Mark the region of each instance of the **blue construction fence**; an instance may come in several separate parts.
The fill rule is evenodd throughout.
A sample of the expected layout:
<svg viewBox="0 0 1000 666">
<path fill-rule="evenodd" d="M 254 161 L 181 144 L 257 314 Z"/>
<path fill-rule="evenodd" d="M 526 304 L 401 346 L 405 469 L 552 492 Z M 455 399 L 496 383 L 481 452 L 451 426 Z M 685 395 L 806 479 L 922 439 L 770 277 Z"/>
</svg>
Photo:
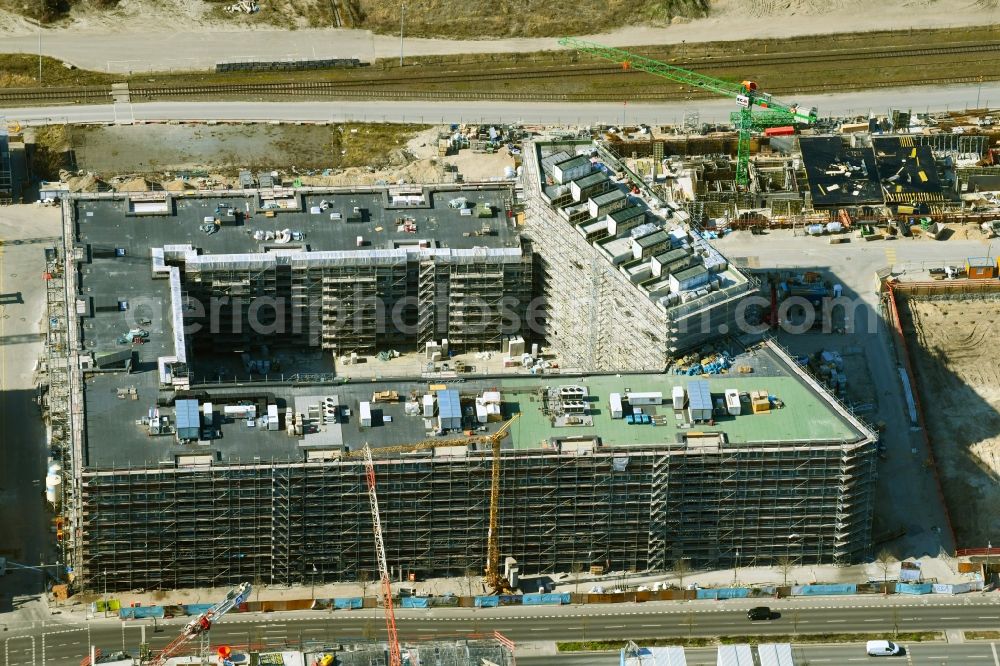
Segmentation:
<svg viewBox="0 0 1000 666">
<path fill-rule="evenodd" d="M 473 599 L 475 607 L 481 607 L 485 608 L 514 605 L 562 605 L 571 603 L 571 593 L 533 593 L 521 595 L 497 595 L 477 596 Z"/>
<path fill-rule="evenodd" d="M 132 619 L 142 619 L 155 618 L 162 619 L 165 615 L 165 611 L 163 607 L 159 606 L 143 606 L 141 607 L 127 607 L 119 609 L 119 616 L 121 620 Z"/>
<path fill-rule="evenodd" d="M 342 610 L 360 609 L 363 608 L 364 600 L 362 597 L 350 597 L 348 598 L 315 599 L 311 606 L 311 610 L 327 610 L 331 609 Z"/>
</svg>

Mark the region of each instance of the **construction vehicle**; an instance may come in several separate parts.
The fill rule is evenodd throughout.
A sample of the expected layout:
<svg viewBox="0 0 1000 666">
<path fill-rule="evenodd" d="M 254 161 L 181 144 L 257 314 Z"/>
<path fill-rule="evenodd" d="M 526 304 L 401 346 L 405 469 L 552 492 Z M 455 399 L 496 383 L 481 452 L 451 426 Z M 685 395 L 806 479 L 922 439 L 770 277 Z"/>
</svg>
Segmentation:
<svg viewBox="0 0 1000 666">
<path fill-rule="evenodd" d="M 161 651 L 159 655 L 149 662 L 149 666 L 163 666 L 169 658 L 176 655 L 187 642 L 199 637 L 203 638 L 203 651 L 207 651 L 207 634 L 211 629 L 214 623 L 227 613 L 245 602 L 249 597 L 253 586 L 248 582 L 244 582 L 229 592 L 224 600 L 213 606 L 187 624 L 179 635 Z"/>
<path fill-rule="evenodd" d="M 739 110 L 731 115 L 731 119 L 738 132 L 738 144 L 736 181 L 738 186 L 749 187 L 749 154 L 751 134 L 764 128 L 800 124 L 811 124 L 817 121 L 817 111 L 815 107 L 809 108 L 776 100 L 769 94 L 759 90 L 755 82 L 747 80 L 738 83 L 707 76 L 625 51 L 578 39 L 566 37 L 559 40 L 559 44 L 597 57 L 620 63 L 625 70 L 638 70 L 695 88 L 707 90 L 736 100 Z M 763 110 L 755 113 L 756 108 Z"/>
<path fill-rule="evenodd" d="M 380 589 L 385 617 L 389 647 L 389 666 L 402 666 L 402 659 L 394 613 L 392 598 L 391 583 L 385 553 L 376 488 L 376 480 L 374 466 L 370 447 L 366 442 L 363 452 L 365 459 L 367 484 L 371 508 L 373 529 L 375 540 L 375 547 L 380 576 Z"/>
</svg>

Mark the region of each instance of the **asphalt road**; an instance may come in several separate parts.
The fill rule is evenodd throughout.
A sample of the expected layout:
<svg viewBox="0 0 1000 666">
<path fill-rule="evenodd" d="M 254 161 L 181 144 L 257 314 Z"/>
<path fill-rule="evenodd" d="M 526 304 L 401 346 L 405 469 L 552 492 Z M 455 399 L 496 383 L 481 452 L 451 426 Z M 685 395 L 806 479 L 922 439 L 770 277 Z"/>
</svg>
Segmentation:
<svg viewBox="0 0 1000 666">
<path fill-rule="evenodd" d="M 980 664 L 984 666 L 1000 666 L 996 643 L 982 643 L 968 644 L 904 644 L 907 654 L 902 657 L 875 662 L 889 665 L 903 663 L 916 665 L 939 666 L 943 664 Z M 841 645 L 793 646 L 793 656 L 798 664 L 841 664 L 869 661 L 863 644 L 845 644 Z M 577 654 L 518 657 L 517 662 L 520 666 L 608 666 L 619 663 L 619 653 L 594 653 L 590 654 Z M 685 650 L 687 666 L 716 666 L 717 649 L 713 648 Z"/>
<path fill-rule="evenodd" d="M 927 599 L 855 598 L 770 602 L 780 617 L 771 621 L 750 623 L 745 615 L 752 602 L 704 602 L 606 605 L 593 607 L 468 609 L 397 612 L 400 636 L 406 641 L 461 637 L 472 633 L 500 631 L 518 644 L 567 640 L 732 635 L 772 635 L 802 633 L 878 632 L 887 635 L 895 631 L 966 629 L 1000 629 L 1000 596 L 969 595 L 961 598 Z M 44 644 L 45 664 L 70 663 L 85 656 L 89 639 L 106 652 L 122 648 L 137 649 L 145 625 L 145 638 L 154 649 L 161 648 L 177 634 L 183 622 L 180 618 L 158 623 L 159 632 L 154 633 L 151 621 L 129 622 L 96 619 L 86 623 L 15 629 L 0 634 L 11 659 L 2 666 L 40 665 Z M 348 612 L 258 615 L 229 615 L 211 631 L 212 644 L 271 646 L 332 643 L 383 636 L 384 628 L 381 612 L 369 610 Z"/>
<path fill-rule="evenodd" d="M 698 99 L 656 104 L 632 104 L 592 103 L 583 104 L 476 101 L 454 102 L 403 101 L 261 102 L 154 102 L 138 104 L 56 106 L 12 109 L 5 112 L 8 120 L 29 124 L 150 121 L 159 120 L 330 121 L 409 122 L 432 123 L 449 122 L 515 122 L 555 124 L 681 123 L 686 110 L 697 109 L 703 122 L 726 122 L 736 106 L 728 100 Z M 818 107 L 821 115 L 848 116 L 884 113 L 892 107 L 917 111 L 975 108 L 978 97 L 980 107 L 1000 101 L 1000 83 L 970 85 L 922 88 L 905 88 L 802 97 L 799 101 Z"/>
</svg>

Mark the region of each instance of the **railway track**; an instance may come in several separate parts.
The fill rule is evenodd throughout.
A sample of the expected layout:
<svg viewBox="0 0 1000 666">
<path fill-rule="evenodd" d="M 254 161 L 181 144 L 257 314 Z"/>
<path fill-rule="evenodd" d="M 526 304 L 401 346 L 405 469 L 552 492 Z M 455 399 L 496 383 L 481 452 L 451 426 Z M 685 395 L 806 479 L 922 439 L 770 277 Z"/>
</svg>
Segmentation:
<svg viewBox="0 0 1000 666">
<path fill-rule="evenodd" d="M 610 93 L 561 93 L 493 91 L 399 90 L 398 86 L 454 84 L 488 81 L 525 81 L 584 76 L 636 75 L 642 72 L 626 71 L 615 65 L 584 65 L 557 67 L 543 67 L 528 69 L 513 67 L 474 72 L 447 71 L 429 75 L 374 77 L 344 80 L 299 82 L 213 83 L 182 85 L 143 85 L 130 87 L 130 95 L 134 100 L 203 96 L 320 97 L 403 99 L 565 101 L 653 101 L 677 98 L 677 86 L 648 92 Z M 748 70 L 771 66 L 813 64 L 898 59 L 911 61 L 915 58 L 958 55 L 982 55 L 995 58 L 1000 49 L 1000 41 L 982 44 L 967 44 L 911 49 L 855 49 L 812 54 L 797 53 L 720 58 L 693 59 L 675 64 L 682 67 L 705 71 L 724 69 Z M 0 90 L 0 103 L 98 103 L 111 101 L 111 86 L 86 86 L 80 87 Z M 937 83 L 950 84 L 979 82 L 979 76 L 929 79 L 897 80 L 886 82 L 865 83 L 863 87 L 880 88 Z M 793 88 L 770 87 L 775 94 L 836 91 L 851 87 L 850 83 L 836 85 L 818 84 L 797 86 Z M 1000 79 L 998 75 L 982 77 L 984 81 Z"/>
</svg>

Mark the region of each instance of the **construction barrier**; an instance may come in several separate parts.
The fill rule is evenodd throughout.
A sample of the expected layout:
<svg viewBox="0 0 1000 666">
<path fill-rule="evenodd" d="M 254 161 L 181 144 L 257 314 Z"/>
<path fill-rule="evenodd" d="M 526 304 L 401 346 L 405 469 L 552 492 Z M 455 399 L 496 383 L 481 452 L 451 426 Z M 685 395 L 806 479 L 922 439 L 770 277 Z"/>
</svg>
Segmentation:
<svg viewBox="0 0 1000 666">
<path fill-rule="evenodd" d="M 91 613 L 106 612 L 118 612 L 121 608 L 121 604 L 119 599 L 111 598 L 113 599 L 101 600 L 91 603 L 90 609 Z"/>
<path fill-rule="evenodd" d="M 215 604 L 205 603 L 200 604 L 187 604 L 183 605 L 184 614 L 192 616 L 198 616 L 212 608 Z"/>
<path fill-rule="evenodd" d="M 401 608 L 429 608 L 429 599 L 421 597 L 405 597 L 401 599 Z"/>
<path fill-rule="evenodd" d="M 119 609 L 119 616 L 121 620 L 134 619 L 163 618 L 165 614 L 164 608 L 160 606 L 148 606 L 144 607 L 127 607 Z"/>
<path fill-rule="evenodd" d="M 898 582 L 895 586 L 896 593 L 901 594 L 922 595 L 927 594 L 931 594 L 933 590 L 933 585 L 929 583 L 904 583 Z"/>
<path fill-rule="evenodd" d="M 716 589 L 696 589 L 696 599 L 726 600 L 724 599 L 741 599 L 750 597 L 750 588 L 720 588 Z"/>
<path fill-rule="evenodd" d="M 474 603 L 475 607 L 489 608 L 498 607 L 500 604 L 500 597 L 496 595 L 492 596 L 476 596 L 474 599 Z"/>
<path fill-rule="evenodd" d="M 852 595 L 857 593 L 857 584 L 826 584 L 808 585 L 792 586 L 790 596 L 813 596 L 842 595 Z"/>
<path fill-rule="evenodd" d="M 354 597 L 350 598 L 338 598 L 333 600 L 335 608 L 339 610 L 344 609 L 359 609 L 363 607 L 363 598 L 359 597 Z"/>
<path fill-rule="evenodd" d="M 976 580 L 963 583 L 951 584 L 932 584 L 932 590 L 934 594 L 959 594 L 983 590 L 983 580 Z"/>
<path fill-rule="evenodd" d="M 570 593 L 550 593 L 546 594 L 540 593 L 535 594 L 524 594 L 522 598 L 522 605 L 561 605 L 570 603 Z"/>
</svg>

